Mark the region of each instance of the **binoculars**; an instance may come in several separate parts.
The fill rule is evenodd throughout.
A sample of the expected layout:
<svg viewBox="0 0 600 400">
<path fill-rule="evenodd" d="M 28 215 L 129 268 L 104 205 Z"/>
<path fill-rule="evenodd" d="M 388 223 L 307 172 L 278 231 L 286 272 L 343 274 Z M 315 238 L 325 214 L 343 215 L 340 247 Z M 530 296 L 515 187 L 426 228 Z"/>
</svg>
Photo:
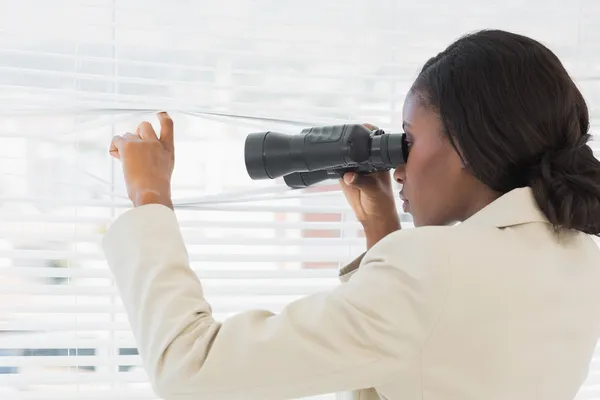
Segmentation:
<svg viewBox="0 0 600 400">
<path fill-rule="evenodd" d="M 245 143 L 245 165 L 250 178 L 254 180 L 283 178 L 287 186 L 293 188 L 304 188 L 327 179 L 338 178 L 351 171 L 363 174 L 389 170 L 407 162 L 409 149 L 407 145 L 405 134 L 387 134 L 382 130 L 372 131 L 360 124 L 339 125 L 309 128 L 302 130 L 300 134 L 290 135 L 270 131 L 248 134 Z"/>
</svg>

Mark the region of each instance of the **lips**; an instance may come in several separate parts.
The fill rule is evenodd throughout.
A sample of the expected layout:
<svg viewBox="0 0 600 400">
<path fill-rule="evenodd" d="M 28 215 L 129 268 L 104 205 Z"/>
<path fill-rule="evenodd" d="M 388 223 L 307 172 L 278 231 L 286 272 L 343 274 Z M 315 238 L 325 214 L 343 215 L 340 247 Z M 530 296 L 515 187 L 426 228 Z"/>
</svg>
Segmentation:
<svg viewBox="0 0 600 400">
<path fill-rule="evenodd" d="M 410 208 L 409 202 L 408 201 L 404 201 L 402 205 L 402 208 L 405 213 L 409 212 Z"/>
<path fill-rule="evenodd" d="M 407 200 L 402 192 L 400 192 L 399 195 L 400 199 L 403 201 L 402 208 L 404 212 L 408 212 L 408 211 L 410 208 L 409 201 Z"/>
</svg>

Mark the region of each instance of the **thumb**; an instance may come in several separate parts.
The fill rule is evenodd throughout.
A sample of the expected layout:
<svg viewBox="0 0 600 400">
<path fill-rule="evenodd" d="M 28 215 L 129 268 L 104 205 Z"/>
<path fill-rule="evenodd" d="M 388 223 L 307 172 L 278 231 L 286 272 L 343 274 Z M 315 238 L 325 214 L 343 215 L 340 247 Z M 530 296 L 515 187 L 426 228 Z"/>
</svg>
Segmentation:
<svg viewBox="0 0 600 400">
<path fill-rule="evenodd" d="M 158 116 L 160 123 L 160 140 L 163 144 L 165 148 L 169 151 L 174 152 L 174 125 L 172 119 L 167 112 L 159 112 Z"/>
</svg>

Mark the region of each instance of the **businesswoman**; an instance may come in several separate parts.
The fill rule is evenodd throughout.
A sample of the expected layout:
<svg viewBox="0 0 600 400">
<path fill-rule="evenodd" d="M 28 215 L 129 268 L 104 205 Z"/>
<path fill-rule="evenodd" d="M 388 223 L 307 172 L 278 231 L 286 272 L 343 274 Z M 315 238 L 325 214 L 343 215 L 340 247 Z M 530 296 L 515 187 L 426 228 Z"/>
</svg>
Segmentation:
<svg viewBox="0 0 600 400">
<path fill-rule="evenodd" d="M 127 187 L 136 208 L 121 216 L 104 239 L 105 251 L 128 313 L 144 364 L 158 394 L 168 400 L 215 399 L 284 399 L 347 390 L 359 399 L 498 400 L 572 400 L 583 381 L 600 331 L 600 251 L 588 234 L 600 234 L 600 166 L 588 145 L 589 113 L 583 97 L 553 52 L 532 39 L 503 31 L 483 31 L 463 37 L 426 62 L 404 102 L 403 118 L 410 149 L 407 164 L 393 172 L 393 178 L 403 185 L 404 209 L 412 214 L 418 228 L 402 231 L 394 207 L 390 173 L 367 176 L 345 175 L 342 188 L 366 232 L 368 252 L 341 272 L 342 284 L 332 291 L 309 296 L 289 305 L 278 316 L 261 310 L 242 313 L 222 322 L 215 322 L 199 281 L 189 267 L 187 255 L 170 199 L 170 178 L 174 163 L 173 124 L 167 114 L 160 114 L 160 138 L 148 123 L 142 123 L 136 133 L 113 138 L 111 153 L 122 161 Z"/>
</svg>

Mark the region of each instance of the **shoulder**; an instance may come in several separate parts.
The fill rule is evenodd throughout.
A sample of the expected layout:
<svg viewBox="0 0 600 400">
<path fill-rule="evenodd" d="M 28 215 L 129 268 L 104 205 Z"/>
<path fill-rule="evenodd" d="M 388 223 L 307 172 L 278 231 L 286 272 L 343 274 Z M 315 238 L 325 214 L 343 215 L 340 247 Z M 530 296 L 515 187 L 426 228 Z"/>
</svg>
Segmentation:
<svg viewBox="0 0 600 400">
<path fill-rule="evenodd" d="M 370 256 L 374 258 L 385 258 L 410 260 L 421 263 L 425 263 L 433 261 L 440 261 L 449 257 L 455 260 L 492 249 L 501 247 L 503 242 L 518 241 L 527 236 L 536 235 L 535 231 L 518 229 L 511 231 L 491 226 L 459 224 L 452 226 L 434 226 L 422 227 L 397 231 L 389 235 L 376 244 L 364 257 Z"/>
<path fill-rule="evenodd" d="M 578 265 L 589 265 L 596 268 L 600 259 L 600 252 L 596 243 L 587 235 L 577 232 L 565 232 L 559 235 L 553 230 L 551 225 L 543 223 L 531 223 L 499 228 L 500 227 L 468 224 L 439 227 L 425 227 L 399 231 L 389 235 L 366 253 L 360 269 L 379 268 L 386 265 L 389 271 L 394 270 L 416 279 L 438 279 L 442 276 L 470 274 L 475 270 L 482 273 L 494 268 L 506 269 L 508 265 L 513 266 L 534 264 L 546 264 L 551 260 L 564 260 L 568 265 L 576 260 Z M 490 267 L 485 269 L 479 267 L 484 264 Z"/>
<path fill-rule="evenodd" d="M 452 269 L 449 264 L 455 249 L 454 244 L 457 240 L 454 234 L 455 227 L 424 227 L 394 232 L 387 236 L 370 249 L 364 256 L 360 265 L 353 279 L 367 279 L 377 283 L 382 287 L 397 288 L 402 288 L 414 294 L 430 294 L 437 298 L 448 281 L 449 275 Z"/>
<path fill-rule="evenodd" d="M 363 263 L 370 260 L 385 260 L 389 262 L 406 264 L 408 262 L 420 264 L 441 261 L 456 249 L 456 244 L 461 241 L 458 236 L 466 235 L 453 226 L 431 226 L 397 231 L 387 236 L 370 249 L 366 254 Z"/>
<path fill-rule="evenodd" d="M 412 251 L 417 250 L 412 247 L 418 245 L 420 248 L 427 247 L 431 248 L 435 246 L 440 246 L 445 247 L 452 239 L 457 230 L 455 226 L 429 226 L 417 228 L 399 230 L 388 235 L 374 246 L 372 250 L 376 252 L 383 251 L 387 251 L 400 248 L 404 250 Z"/>
<path fill-rule="evenodd" d="M 468 263 L 468 259 L 487 253 L 498 246 L 501 239 L 497 228 L 456 225 L 457 226 L 439 226 L 423 227 L 397 231 L 387 236 L 370 249 L 362 259 L 360 270 L 366 271 L 372 269 L 381 271 L 386 270 L 390 273 L 399 273 L 408 278 L 420 280 L 442 281 L 447 279 L 456 264 Z"/>
<path fill-rule="evenodd" d="M 360 308 L 371 314 L 376 313 L 382 321 L 387 321 L 389 325 L 405 332 L 410 330 L 415 346 L 420 346 L 434 327 L 442 312 L 449 292 L 451 274 L 453 269 L 449 262 L 453 241 L 453 227 L 428 227 L 395 232 L 380 241 L 365 254 L 359 267 L 349 281 L 339 289 L 351 295 L 354 303 L 360 303 Z M 359 298 L 353 295 L 360 292 Z"/>
</svg>

